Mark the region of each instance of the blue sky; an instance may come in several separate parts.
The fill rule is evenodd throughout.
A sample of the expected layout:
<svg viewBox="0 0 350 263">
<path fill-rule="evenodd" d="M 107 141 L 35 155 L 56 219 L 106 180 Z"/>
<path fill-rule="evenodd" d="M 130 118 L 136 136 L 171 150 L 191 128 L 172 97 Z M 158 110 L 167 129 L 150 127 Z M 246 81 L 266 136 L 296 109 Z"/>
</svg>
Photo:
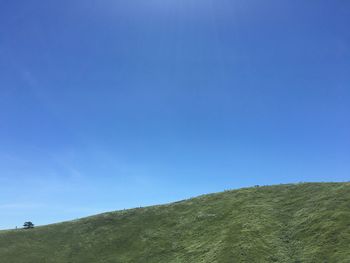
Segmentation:
<svg viewBox="0 0 350 263">
<path fill-rule="evenodd" d="M 206 0 L 177 0 L 21 1 L 0 1 L 0 228 L 12 228 L 30 220 L 37 224 L 46 224 L 112 210 L 169 202 L 201 194 L 246 186 L 308 181 L 350 181 L 350 1 Z"/>
</svg>

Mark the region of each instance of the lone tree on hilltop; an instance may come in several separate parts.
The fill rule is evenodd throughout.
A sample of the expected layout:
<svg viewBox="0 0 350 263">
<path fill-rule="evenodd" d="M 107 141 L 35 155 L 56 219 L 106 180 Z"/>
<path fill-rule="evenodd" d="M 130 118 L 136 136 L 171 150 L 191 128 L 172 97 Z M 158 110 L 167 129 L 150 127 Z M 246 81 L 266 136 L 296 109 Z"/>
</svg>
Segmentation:
<svg viewBox="0 0 350 263">
<path fill-rule="evenodd" d="M 25 229 L 30 229 L 34 228 L 34 224 L 33 223 L 29 221 L 30 222 L 25 222 L 23 226 L 24 228 Z"/>
</svg>

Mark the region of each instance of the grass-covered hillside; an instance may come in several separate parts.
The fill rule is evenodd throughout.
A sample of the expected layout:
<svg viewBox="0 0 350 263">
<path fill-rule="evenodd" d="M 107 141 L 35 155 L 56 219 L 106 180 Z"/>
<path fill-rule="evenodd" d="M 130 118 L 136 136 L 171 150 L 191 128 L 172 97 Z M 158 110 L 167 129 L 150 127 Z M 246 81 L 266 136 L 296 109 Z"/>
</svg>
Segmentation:
<svg viewBox="0 0 350 263">
<path fill-rule="evenodd" d="M 309 183 L 307 184 L 271 186 L 243 189 L 208 195 L 167 205 L 148 207 L 108 213 L 70 222 L 45 226 L 29 230 L 0 231 L 0 263 L 116 263 L 123 262 L 155 263 L 160 262 L 165 263 L 186 262 L 190 263 L 205 262 L 248 262 L 281 262 L 350 263 L 350 183 Z"/>
</svg>

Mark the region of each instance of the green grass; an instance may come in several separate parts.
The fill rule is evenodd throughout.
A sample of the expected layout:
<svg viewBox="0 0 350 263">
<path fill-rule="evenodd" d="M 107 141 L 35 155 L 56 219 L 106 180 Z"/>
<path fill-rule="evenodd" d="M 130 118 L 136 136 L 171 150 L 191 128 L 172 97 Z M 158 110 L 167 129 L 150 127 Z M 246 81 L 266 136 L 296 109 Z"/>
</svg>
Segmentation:
<svg viewBox="0 0 350 263">
<path fill-rule="evenodd" d="M 69 222 L 40 227 L 30 230 L 0 231 L 0 263 L 116 263 L 121 262 L 164 263 L 187 262 L 191 263 L 236 262 L 258 263 L 269 262 L 281 262 L 350 263 L 350 183 L 307 183 L 305 184 L 269 186 L 242 189 L 207 195 L 171 204 L 113 212 Z"/>
</svg>

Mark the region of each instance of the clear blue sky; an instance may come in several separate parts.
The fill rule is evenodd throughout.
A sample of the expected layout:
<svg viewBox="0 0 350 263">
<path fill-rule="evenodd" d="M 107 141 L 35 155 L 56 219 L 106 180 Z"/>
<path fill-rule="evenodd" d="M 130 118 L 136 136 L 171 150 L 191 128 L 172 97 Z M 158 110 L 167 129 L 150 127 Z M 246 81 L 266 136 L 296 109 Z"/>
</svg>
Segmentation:
<svg viewBox="0 0 350 263">
<path fill-rule="evenodd" d="M 350 2 L 345 0 L 285 0 L 120 0 L 4 1 L 0 2 L 0 228 L 10 228 L 29 220 L 37 224 L 46 224 L 112 210 L 169 202 L 206 193 L 247 186 L 306 181 L 349 181 L 350 175 Z"/>
</svg>

